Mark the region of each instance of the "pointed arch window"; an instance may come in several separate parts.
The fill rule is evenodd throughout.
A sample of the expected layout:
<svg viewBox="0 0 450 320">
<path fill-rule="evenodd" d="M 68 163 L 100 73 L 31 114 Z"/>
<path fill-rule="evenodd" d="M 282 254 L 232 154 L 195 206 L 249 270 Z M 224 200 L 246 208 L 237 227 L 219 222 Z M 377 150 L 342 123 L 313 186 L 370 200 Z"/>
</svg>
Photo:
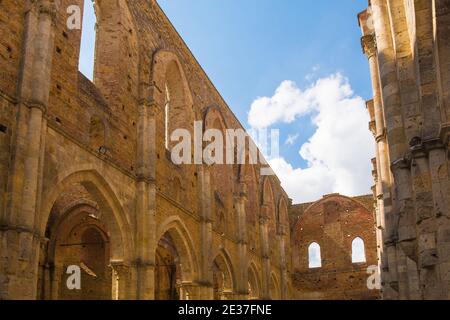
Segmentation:
<svg viewBox="0 0 450 320">
<path fill-rule="evenodd" d="M 85 0 L 84 5 L 82 21 L 81 42 L 80 52 L 79 59 L 79 71 L 86 76 L 89 80 L 93 81 L 94 77 L 94 73 L 95 51 L 96 41 L 97 21 L 94 6 L 94 2 L 91 0 Z"/>
<path fill-rule="evenodd" d="M 320 246 L 318 243 L 314 242 L 309 245 L 308 250 L 308 257 L 309 267 L 310 269 L 314 268 L 318 268 L 322 267 L 321 250 Z"/>
<path fill-rule="evenodd" d="M 359 236 L 352 241 L 352 263 L 366 263 L 365 247 L 363 239 L 362 240 Z"/>
<path fill-rule="evenodd" d="M 170 122 L 170 94 L 169 89 L 167 83 L 165 85 L 165 145 L 166 149 L 169 149 L 170 139 L 170 134 L 169 130 L 170 126 L 169 120 Z"/>
</svg>

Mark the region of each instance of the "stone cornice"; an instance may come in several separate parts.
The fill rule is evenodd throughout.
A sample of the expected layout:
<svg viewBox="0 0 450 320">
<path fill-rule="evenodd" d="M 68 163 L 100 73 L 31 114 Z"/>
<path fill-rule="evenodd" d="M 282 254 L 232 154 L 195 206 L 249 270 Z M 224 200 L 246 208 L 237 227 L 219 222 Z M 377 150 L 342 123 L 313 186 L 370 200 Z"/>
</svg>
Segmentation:
<svg viewBox="0 0 450 320">
<path fill-rule="evenodd" d="M 391 167 L 392 172 L 403 169 L 409 169 L 410 167 L 410 163 L 411 163 L 410 159 L 404 157 L 402 158 L 397 159 L 393 161 L 392 160 Z"/>
<path fill-rule="evenodd" d="M 420 140 L 422 139 L 418 137 L 414 137 L 410 142 L 410 146 L 411 154 L 412 158 L 419 159 L 417 158 L 427 157 L 430 151 L 440 149 L 446 149 L 448 143 L 440 137 L 424 140 Z M 448 140 L 448 135 L 447 138 Z"/>
<path fill-rule="evenodd" d="M 440 138 L 443 143 L 447 145 L 449 145 L 450 143 L 450 123 L 443 123 L 445 124 L 441 124 L 440 134 Z"/>
<path fill-rule="evenodd" d="M 6 232 L 9 231 L 14 231 L 18 233 L 24 233 L 29 234 L 35 238 L 40 240 L 45 241 L 46 238 L 41 235 L 38 230 L 33 229 L 25 226 L 15 225 L 1 224 L 0 227 L 0 231 Z"/>
</svg>

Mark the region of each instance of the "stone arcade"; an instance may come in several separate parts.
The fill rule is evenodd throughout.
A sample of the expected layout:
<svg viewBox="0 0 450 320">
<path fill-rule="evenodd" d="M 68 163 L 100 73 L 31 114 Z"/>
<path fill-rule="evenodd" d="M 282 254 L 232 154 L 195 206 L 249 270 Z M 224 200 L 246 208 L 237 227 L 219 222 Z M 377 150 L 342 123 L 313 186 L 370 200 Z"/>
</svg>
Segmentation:
<svg viewBox="0 0 450 320">
<path fill-rule="evenodd" d="M 380 268 L 383 299 L 450 299 L 450 183 L 449 179 L 450 109 L 450 0 L 370 0 L 368 10 L 359 14 L 363 48 L 369 60 L 374 96 L 367 104 L 377 155 L 373 161 L 374 195 L 350 198 L 336 194 L 326 196 L 315 203 L 293 205 L 275 175 L 263 176 L 262 165 L 235 164 L 231 165 L 210 164 L 176 165 L 171 160 L 172 143 L 166 135 L 179 127 L 193 133 L 195 121 L 202 121 L 204 130 L 243 129 L 155 0 L 95 0 L 97 22 L 94 80 L 90 81 L 78 71 L 81 30 L 67 27 L 68 7 L 86 5 L 88 0 L 0 0 L 0 299 L 378 299 L 381 291 L 367 287 L 368 269 Z"/>
<path fill-rule="evenodd" d="M 0 299 L 286 299 L 290 297 L 288 208 L 289 199 L 275 176 L 260 176 L 260 165 L 175 165 L 170 158 L 170 145 L 165 145 L 165 133 L 181 127 L 193 132 L 194 121 L 202 121 L 204 129 L 243 129 L 160 8 L 155 0 L 95 0 L 97 28 L 94 82 L 89 81 L 78 71 L 81 31 L 67 27 L 67 7 L 77 5 L 81 8 L 91 0 L 9 0 L 0 2 L 0 93 L 0 195 Z M 69 290 L 66 285 L 67 268 L 72 265 L 81 266 L 81 290 Z"/>
</svg>

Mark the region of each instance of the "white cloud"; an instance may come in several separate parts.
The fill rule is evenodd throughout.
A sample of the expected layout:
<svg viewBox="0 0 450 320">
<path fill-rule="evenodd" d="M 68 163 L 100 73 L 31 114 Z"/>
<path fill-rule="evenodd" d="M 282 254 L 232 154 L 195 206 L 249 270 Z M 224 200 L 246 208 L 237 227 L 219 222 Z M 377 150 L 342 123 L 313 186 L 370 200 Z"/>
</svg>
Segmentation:
<svg viewBox="0 0 450 320">
<path fill-rule="evenodd" d="M 347 79 L 340 74 L 335 74 L 328 77 L 320 79 L 307 89 L 302 91 L 291 81 L 284 81 L 276 91 L 273 97 L 258 98 L 252 105 L 249 115 L 249 123 L 258 128 L 270 126 L 279 123 L 291 123 L 303 116 L 309 115 L 312 122 L 317 128 L 315 132 L 299 151 L 300 156 L 307 161 L 307 168 L 295 168 L 285 159 L 281 157 L 268 161 L 280 179 L 284 188 L 295 202 L 307 202 L 319 199 L 325 194 L 337 192 L 350 196 L 369 193 L 372 183 L 370 159 L 374 156 L 374 143 L 368 128 L 369 119 L 365 107 L 365 103 L 362 98 L 354 94 Z"/>
<path fill-rule="evenodd" d="M 310 73 L 309 73 L 305 76 L 305 80 L 310 81 L 314 80 L 313 79 L 317 78 L 317 74 L 320 69 L 320 65 L 315 65 L 312 69 Z"/>
<path fill-rule="evenodd" d="M 258 98 L 252 103 L 249 114 L 249 124 L 254 128 L 258 129 L 267 127 L 279 121 L 290 123 L 294 121 L 298 115 L 308 113 L 310 105 L 308 101 L 308 97 L 298 88 L 294 82 L 290 81 L 283 81 L 276 91 L 272 98 L 262 97 Z"/>
<path fill-rule="evenodd" d="M 293 135 L 289 134 L 285 142 L 286 145 L 293 145 L 299 137 L 299 134 L 297 134 Z"/>
</svg>

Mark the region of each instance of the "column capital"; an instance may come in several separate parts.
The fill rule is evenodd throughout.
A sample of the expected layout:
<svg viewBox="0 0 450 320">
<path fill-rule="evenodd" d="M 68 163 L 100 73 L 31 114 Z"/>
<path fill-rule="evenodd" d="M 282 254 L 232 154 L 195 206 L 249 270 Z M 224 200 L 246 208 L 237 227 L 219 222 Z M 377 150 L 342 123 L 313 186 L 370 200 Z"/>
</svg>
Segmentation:
<svg viewBox="0 0 450 320">
<path fill-rule="evenodd" d="M 376 183 L 378 179 L 378 173 L 377 162 L 377 158 L 373 158 L 371 159 L 372 169 L 372 175 L 375 181 Z"/>
<path fill-rule="evenodd" d="M 260 216 L 259 221 L 260 225 L 264 225 L 268 223 L 268 219 L 269 220 L 267 216 Z"/>
<path fill-rule="evenodd" d="M 43 102 L 35 100 L 28 100 L 23 103 L 30 109 L 37 109 L 41 110 L 43 114 L 45 114 L 47 110 L 47 105 Z"/>
<path fill-rule="evenodd" d="M 444 143 L 440 137 L 439 137 L 423 140 L 419 137 L 414 137 L 409 143 L 412 158 L 416 159 L 420 158 L 427 157 L 430 151 L 438 149 L 445 149 L 447 148 L 446 143 Z"/>
<path fill-rule="evenodd" d="M 376 55 L 377 53 L 377 49 L 376 38 L 374 33 L 370 34 L 368 34 L 361 37 L 361 44 L 363 51 L 363 53 L 367 55 L 368 59 Z"/>
<path fill-rule="evenodd" d="M 411 163 L 410 159 L 404 157 L 393 161 L 391 164 L 391 169 L 393 173 L 398 170 L 405 169 L 409 169 L 410 167 L 410 163 Z"/>
<path fill-rule="evenodd" d="M 377 132 L 376 127 L 376 121 L 374 120 L 372 121 L 370 121 L 369 124 L 369 129 L 373 135 L 375 140 L 376 140 L 376 134 L 377 134 L 376 130 Z"/>
<path fill-rule="evenodd" d="M 386 140 L 386 128 L 383 128 L 382 131 L 382 133 L 377 135 L 375 138 L 376 142 L 378 143 L 382 141 Z"/>
<path fill-rule="evenodd" d="M 236 195 L 238 197 L 242 199 L 243 200 L 247 200 L 248 191 L 247 184 L 244 182 L 240 182 L 239 185 L 238 191 Z"/>
<path fill-rule="evenodd" d="M 35 5 L 39 16 L 49 16 L 53 24 L 57 23 L 56 22 L 57 7 L 56 6 L 55 0 L 34 0 L 31 5 Z"/>
<path fill-rule="evenodd" d="M 278 235 L 282 236 L 286 236 L 288 234 L 287 229 L 288 231 L 288 226 L 283 224 L 278 224 L 278 229 L 277 227 L 278 231 L 277 229 L 278 233 Z"/>
</svg>

